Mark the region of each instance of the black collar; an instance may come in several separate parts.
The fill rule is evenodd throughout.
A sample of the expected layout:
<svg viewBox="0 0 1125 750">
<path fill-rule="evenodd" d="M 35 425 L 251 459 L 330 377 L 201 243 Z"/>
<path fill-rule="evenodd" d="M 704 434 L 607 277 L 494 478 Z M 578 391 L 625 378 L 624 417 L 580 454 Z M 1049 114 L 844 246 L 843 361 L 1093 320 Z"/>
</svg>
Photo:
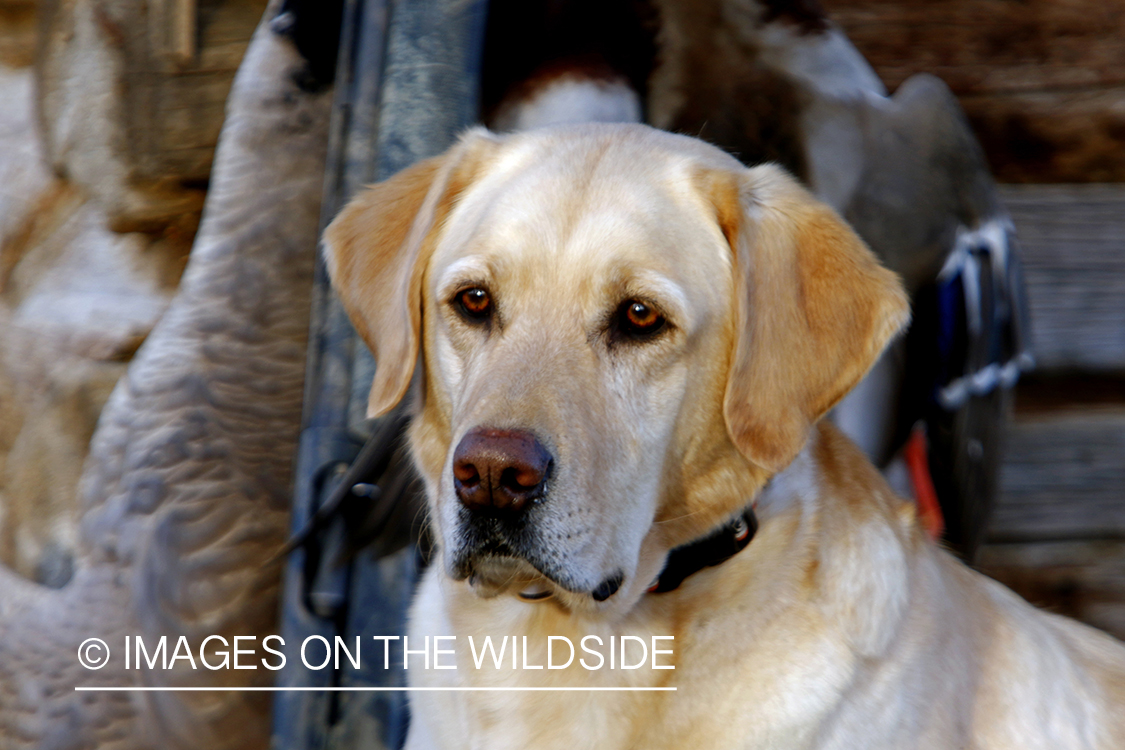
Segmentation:
<svg viewBox="0 0 1125 750">
<path fill-rule="evenodd" d="M 663 593 L 677 589 L 685 579 L 704 568 L 718 565 L 733 557 L 748 545 L 756 533 L 758 526 L 752 503 L 742 513 L 707 536 L 674 549 L 669 553 L 664 569 L 649 589 L 648 593 Z"/>
</svg>

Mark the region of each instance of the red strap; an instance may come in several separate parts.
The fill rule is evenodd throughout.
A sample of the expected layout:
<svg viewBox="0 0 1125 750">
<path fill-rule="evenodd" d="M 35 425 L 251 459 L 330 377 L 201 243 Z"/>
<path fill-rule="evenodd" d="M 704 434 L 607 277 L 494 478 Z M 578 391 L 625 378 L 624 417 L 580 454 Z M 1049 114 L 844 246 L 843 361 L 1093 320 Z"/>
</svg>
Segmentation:
<svg viewBox="0 0 1125 750">
<path fill-rule="evenodd" d="M 929 469 L 928 449 L 924 426 L 920 424 L 914 428 L 903 450 L 903 454 L 911 479 L 921 522 L 931 539 L 938 539 L 942 536 L 945 526 L 942 513 Z"/>
</svg>

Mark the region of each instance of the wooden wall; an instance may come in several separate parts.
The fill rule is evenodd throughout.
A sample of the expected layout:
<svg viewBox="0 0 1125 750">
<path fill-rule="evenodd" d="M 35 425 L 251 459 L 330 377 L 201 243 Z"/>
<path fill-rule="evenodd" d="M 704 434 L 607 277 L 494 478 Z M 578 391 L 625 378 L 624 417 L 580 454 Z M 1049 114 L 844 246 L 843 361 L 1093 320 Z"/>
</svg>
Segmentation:
<svg viewBox="0 0 1125 750">
<path fill-rule="evenodd" d="M 1121 0 L 822 0 L 824 7 L 876 69 L 891 91 L 913 72 L 927 71 L 942 77 L 959 96 L 1000 180 L 1008 182 L 1125 182 L 1125 3 Z"/>
<path fill-rule="evenodd" d="M 982 569 L 1034 602 L 1093 624 L 1125 640 L 1125 376 L 1125 204 L 1125 184 L 1005 185 L 1003 193 L 1023 248 L 1038 370 L 1018 387 L 997 505 L 990 527 L 989 540 L 979 559 Z"/>
<path fill-rule="evenodd" d="M 827 11 L 840 24 L 892 91 L 912 73 L 927 71 L 944 79 L 959 97 L 1000 181 L 1004 196 L 1022 245 L 1038 367 L 1018 388 L 997 504 L 979 566 L 1035 603 L 1091 623 L 1125 639 L 1125 0 L 822 0 Z"/>
</svg>

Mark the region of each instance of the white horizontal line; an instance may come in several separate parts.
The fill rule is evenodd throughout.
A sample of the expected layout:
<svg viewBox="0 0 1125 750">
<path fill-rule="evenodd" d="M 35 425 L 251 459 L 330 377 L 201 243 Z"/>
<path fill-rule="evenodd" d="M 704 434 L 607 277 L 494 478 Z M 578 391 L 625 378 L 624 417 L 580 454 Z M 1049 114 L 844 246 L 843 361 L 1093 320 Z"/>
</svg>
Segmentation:
<svg viewBox="0 0 1125 750">
<path fill-rule="evenodd" d="M 677 687 L 361 687 L 165 687 L 76 686 L 75 691 L 108 692 L 520 692 L 620 692 L 677 691 Z"/>
</svg>

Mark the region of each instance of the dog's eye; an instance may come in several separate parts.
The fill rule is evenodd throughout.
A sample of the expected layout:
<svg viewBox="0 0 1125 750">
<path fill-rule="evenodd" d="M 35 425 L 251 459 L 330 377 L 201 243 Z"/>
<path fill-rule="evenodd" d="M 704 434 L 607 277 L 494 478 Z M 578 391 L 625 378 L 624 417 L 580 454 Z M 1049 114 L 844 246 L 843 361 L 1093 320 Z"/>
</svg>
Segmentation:
<svg viewBox="0 0 1125 750">
<path fill-rule="evenodd" d="M 481 287 L 471 287 L 458 293 L 455 298 L 455 304 L 463 316 L 470 320 L 479 321 L 487 319 L 492 313 L 492 302 L 489 293 Z"/>
<path fill-rule="evenodd" d="M 628 300 L 622 304 L 618 311 L 617 320 L 618 328 L 622 333 L 635 338 L 642 338 L 651 336 L 660 331 L 665 325 L 665 319 L 652 304 L 639 300 Z"/>
</svg>

